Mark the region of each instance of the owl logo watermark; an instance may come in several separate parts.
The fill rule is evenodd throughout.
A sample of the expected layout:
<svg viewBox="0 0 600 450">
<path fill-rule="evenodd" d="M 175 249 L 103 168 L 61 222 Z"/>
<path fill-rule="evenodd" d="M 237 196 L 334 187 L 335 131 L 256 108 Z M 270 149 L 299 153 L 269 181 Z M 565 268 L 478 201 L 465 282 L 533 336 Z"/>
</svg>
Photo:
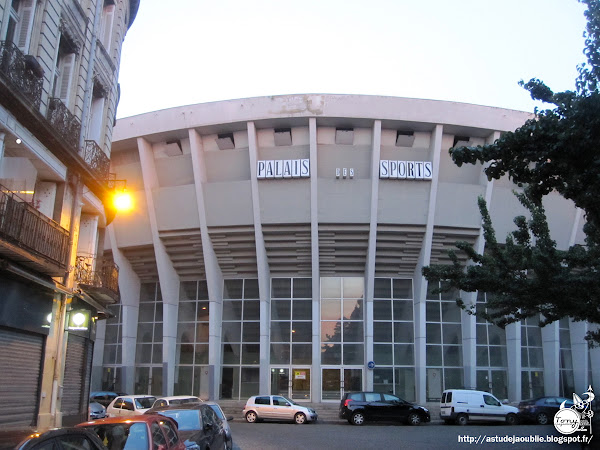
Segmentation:
<svg viewBox="0 0 600 450">
<path fill-rule="evenodd" d="M 595 397 L 591 385 L 588 389 L 582 396 L 588 396 L 584 399 L 573 393 L 573 406 L 569 407 L 565 406 L 566 401 L 563 401 L 558 412 L 554 415 L 554 426 L 561 434 L 572 434 L 581 431 L 591 433 L 591 419 L 594 414 L 591 404 Z"/>
</svg>

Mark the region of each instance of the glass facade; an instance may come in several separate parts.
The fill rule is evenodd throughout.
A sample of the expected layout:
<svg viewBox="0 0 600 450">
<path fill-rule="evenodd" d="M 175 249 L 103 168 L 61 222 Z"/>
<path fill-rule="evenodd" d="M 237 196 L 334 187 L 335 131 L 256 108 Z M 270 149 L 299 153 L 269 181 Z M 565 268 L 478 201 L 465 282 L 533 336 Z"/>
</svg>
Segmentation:
<svg viewBox="0 0 600 450">
<path fill-rule="evenodd" d="M 571 349 L 570 328 L 569 318 L 564 318 L 559 321 L 560 360 L 559 384 L 560 390 L 560 395 L 564 397 L 570 398 L 575 391 L 574 384 L 573 365 Z"/>
<path fill-rule="evenodd" d="M 375 278 L 374 287 L 373 318 L 373 357 L 376 367 L 373 371 L 373 389 L 380 392 L 393 393 L 408 401 L 415 401 L 416 397 L 415 386 L 414 328 L 413 294 L 412 279 Z"/>
<path fill-rule="evenodd" d="M 522 366 L 521 379 L 522 399 L 526 399 L 544 396 L 543 363 L 542 337 L 538 317 L 530 317 L 521 323 L 521 362 Z"/>
<path fill-rule="evenodd" d="M 120 303 L 113 305 L 109 305 L 108 309 L 113 316 L 106 320 L 105 342 L 104 346 L 103 365 L 102 373 L 101 390 L 116 391 L 122 391 L 121 367 L 122 355 L 122 307 Z"/>
<path fill-rule="evenodd" d="M 135 375 L 134 394 L 142 394 L 163 395 L 162 367 L 163 357 L 162 351 L 163 343 L 163 302 L 159 283 L 141 283 L 138 323 L 135 368 Z"/>
</svg>

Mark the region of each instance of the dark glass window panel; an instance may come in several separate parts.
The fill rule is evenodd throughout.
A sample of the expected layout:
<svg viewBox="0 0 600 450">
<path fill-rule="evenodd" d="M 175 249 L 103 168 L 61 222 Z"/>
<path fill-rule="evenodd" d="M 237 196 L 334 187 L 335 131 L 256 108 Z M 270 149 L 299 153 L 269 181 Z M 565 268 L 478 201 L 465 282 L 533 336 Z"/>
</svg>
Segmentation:
<svg viewBox="0 0 600 450">
<path fill-rule="evenodd" d="M 179 367 L 177 370 L 177 380 L 174 387 L 174 395 L 186 395 L 186 393 L 192 392 L 193 371 L 193 367 Z"/>
<path fill-rule="evenodd" d="M 463 369 L 452 369 L 444 368 L 444 381 L 446 389 L 452 389 L 461 388 L 464 386 L 463 377 Z"/>
<path fill-rule="evenodd" d="M 223 343 L 230 342 L 241 342 L 241 322 L 222 322 L 222 339 Z"/>
<path fill-rule="evenodd" d="M 107 325 L 106 328 L 105 339 L 105 343 L 108 344 L 113 344 L 118 342 L 118 337 L 119 325 Z"/>
<path fill-rule="evenodd" d="M 343 364 L 352 365 L 360 365 L 364 364 L 364 344 L 343 344 Z"/>
<path fill-rule="evenodd" d="M 242 367 L 241 370 L 240 398 L 245 399 L 259 391 L 259 368 L 252 368 Z"/>
<path fill-rule="evenodd" d="M 259 364 L 260 360 L 260 344 L 242 344 L 242 364 Z"/>
<path fill-rule="evenodd" d="M 198 288 L 197 299 L 200 300 L 209 300 L 209 296 L 207 284 L 206 280 L 200 280 L 198 283 Z"/>
<path fill-rule="evenodd" d="M 271 342 L 290 342 L 291 337 L 290 336 L 290 322 L 271 322 L 271 336 L 270 338 Z"/>
<path fill-rule="evenodd" d="M 196 325 L 194 322 L 186 323 L 178 323 L 178 329 L 177 342 L 186 343 L 191 343 L 195 342 L 195 337 Z"/>
<path fill-rule="evenodd" d="M 289 320 L 291 311 L 291 300 L 271 300 L 271 320 Z"/>
<path fill-rule="evenodd" d="M 441 325 L 438 323 L 426 323 L 426 342 L 434 344 L 441 344 Z"/>
<path fill-rule="evenodd" d="M 192 300 L 196 300 L 197 292 L 197 281 L 183 281 L 180 283 L 179 298 L 180 301 Z"/>
<path fill-rule="evenodd" d="M 363 320 L 363 300 L 351 300 L 343 300 L 343 318 L 346 320 Z"/>
<path fill-rule="evenodd" d="M 156 299 L 157 283 L 142 283 L 140 287 L 140 302 L 154 302 Z"/>
<path fill-rule="evenodd" d="M 154 331 L 153 342 L 162 342 L 163 338 L 163 327 L 162 323 L 158 323 L 154 324 Z"/>
<path fill-rule="evenodd" d="M 479 344 L 476 348 L 476 362 L 477 366 L 482 367 L 488 367 L 489 365 L 488 347 L 486 346 L 479 346 Z"/>
<path fill-rule="evenodd" d="M 338 277 L 326 277 L 321 279 L 321 298 L 341 298 L 341 279 Z"/>
<path fill-rule="evenodd" d="M 440 296 L 441 300 L 450 300 L 454 301 L 457 297 L 458 296 L 458 292 L 454 289 L 449 289 L 451 290 L 440 293 Z M 443 290 L 447 287 L 447 284 L 448 283 L 442 282 L 440 284 Z"/>
<path fill-rule="evenodd" d="M 260 342 L 260 322 L 243 322 L 242 327 L 243 331 L 242 332 L 242 342 Z"/>
<path fill-rule="evenodd" d="M 393 300 L 393 316 L 394 320 L 413 321 L 413 301 L 397 300 Z"/>
<path fill-rule="evenodd" d="M 542 347 L 541 330 L 539 327 L 527 327 L 528 345 L 532 347 Z"/>
<path fill-rule="evenodd" d="M 245 300 L 243 303 L 243 320 L 260 320 L 260 300 Z"/>
<path fill-rule="evenodd" d="M 363 326 L 363 322 L 343 322 L 343 342 L 364 342 Z"/>
<path fill-rule="evenodd" d="M 441 302 L 442 318 L 442 322 L 452 322 L 461 323 L 461 308 L 454 302 Z"/>
<path fill-rule="evenodd" d="M 145 342 L 149 343 L 153 342 L 153 333 L 154 323 L 139 323 L 138 326 L 137 342 Z"/>
<path fill-rule="evenodd" d="M 561 369 L 567 369 L 572 370 L 573 368 L 572 354 L 570 349 L 562 349 L 560 350 L 561 360 Z"/>
<path fill-rule="evenodd" d="M 522 357 L 521 363 L 522 367 L 529 367 L 529 363 L 528 352 L 526 347 L 522 347 L 521 350 L 521 359 Z"/>
<path fill-rule="evenodd" d="M 443 336 L 443 340 L 444 344 L 453 344 L 458 345 L 462 344 L 461 329 L 461 324 L 450 324 L 442 323 Z"/>
<path fill-rule="evenodd" d="M 292 344 L 292 364 L 312 364 L 312 344 Z"/>
<path fill-rule="evenodd" d="M 293 311 L 292 318 L 295 320 L 312 320 L 312 300 L 294 300 L 292 305 Z"/>
<path fill-rule="evenodd" d="M 312 342 L 312 322 L 292 322 L 292 342 Z"/>
<path fill-rule="evenodd" d="M 527 346 L 527 337 L 526 328 L 525 326 L 521 326 L 521 345 L 523 346 Z"/>
<path fill-rule="evenodd" d="M 444 366 L 462 366 L 462 356 L 461 347 L 457 346 L 451 346 L 443 345 L 444 359 Z"/>
<path fill-rule="evenodd" d="M 487 325 L 485 324 L 477 324 L 476 327 L 476 343 L 479 345 L 487 345 L 488 343 L 487 330 Z"/>
<path fill-rule="evenodd" d="M 162 304 L 162 292 L 160 287 L 160 283 L 156 283 L 156 287 L 155 300 L 157 302 L 161 302 Z"/>
<path fill-rule="evenodd" d="M 259 285 L 257 279 L 246 279 L 244 282 L 244 299 L 260 299 L 259 290 Z"/>
<path fill-rule="evenodd" d="M 150 364 L 152 355 L 152 344 L 136 344 L 136 364 Z"/>
<path fill-rule="evenodd" d="M 378 344 L 374 344 L 374 361 L 377 366 L 382 365 L 393 365 L 393 345 Z"/>
<path fill-rule="evenodd" d="M 270 344 L 270 358 L 271 364 L 290 364 L 290 344 Z"/>
<path fill-rule="evenodd" d="M 223 364 L 240 364 L 240 344 L 223 344 Z"/>
<path fill-rule="evenodd" d="M 140 303 L 139 308 L 138 322 L 153 322 L 155 318 L 154 316 L 155 308 L 155 303 Z"/>
<path fill-rule="evenodd" d="M 530 348 L 529 351 L 529 359 L 530 367 L 535 368 L 542 368 L 543 366 L 543 362 L 542 349 L 540 348 Z"/>
<path fill-rule="evenodd" d="M 330 364 L 333 365 L 341 365 L 341 344 L 321 344 L 321 364 L 324 365 Z"/>
<path fill-rule="evenodd" d="M 391 301 L 389 300 L 375 300 L 373 303 L 373 316 L 375 320 L 391 320 L 392 316 Z"/>
<path fill-rule="evenodd" d="M 194 321 L 196 314 L 196 301 L 192 302 L 180 302 L 178 308 L 178 321 L 181 322 Z"/>
<path fill-rule="evenodd" d="M 210 307 L 210 303 L 207 301 L 199 301 L 197 304 L 197 313 L 196 317 L 197 321 L 203 321 L 208 322 L 209 320 Z"/>
<path fill-rule="evenodd" d="M 495 347 L 491 346 L 493 347 L 489 347 L 490 359 L 490 365 L 497 367 L 507 367 L 506 347 Z"/>
<path fill-rule="evenodd" d="M 224 286 L 223 299 L 242 299 L 243 287 L 243 280 L 239 279 L 235 279 L 231 280 L 224 280 Z"/>
<path fill-rule="evenodd" d="M 414 368 L 395 368 L 395 394 L 399 396 L 403 399 L 410 402 L 414 402 L 416 399 L 415 390 L 415 372 Z"/>
<path fill-rule="evenodd" d="M 223 300 L 223 315 L 222 320 L 241 320 L 242 306 L 242 301 L 227 301 Z"/>
<path fill-rule="evenodd" d="M 331 299 L 327 300 L 321 300 L 321 320 L 341 320 L 341 300 L 334 300 Z"/>
<path fill-rule="evenodd" d="M 414 344 L 394 344 L 394 365 L 414 365 Z"/>
<path fill-rule="evenodd" d="M 394 342 L 403 343 L 410 343 L 414 342 L 414 337 L 413 322 L 406 323 L 402 322 L 394 322 Z"/>
<path fill-rule="evenodd" d="M 154 364 L 158 364 L 162 365 L 163 360 L 162 353 L 162 344 L 158 344 L 154 343 L 152 347 L 152 363 Z"/>
<path fill-rule="evenodd" d="M 392 295 L 391 294 L 391 283 L 390 279 L 386 278 L 376 278 L 374 282 L 374 298 L 379 299 L 391 299 Z"/>
<path fill-rule="evenodd" d="M 198 344 L 196 345 L 195 346 L 195 359 L 194 363 L 197 364 L 208 364 L 209 352 L 209 348 L 208 344 Z"/>
<path fill-rule="evenodd" d="M 430 282 L 432 283 L 428 283 L 427 289 L 426 300 L 439 300 L 440 296 L 438 293 L 434 293 L 433 291 L 439 288 L 439 283 L 435 282 Z"/>
<path fill-rule="evenodd" d="M 291 298 L 291 278 L 274 278 L 271 280 L 272 286 L 272 290 L 271 294 L 272 298 Z"/>
<path fill-rule="evenodd" d="M 505 331 L 499 327 L 494 325 L 490 325 L 488 329 L 489 337 L 489 345 L 506 345 L 506 338 Z"/>
<path fill-rule="evenodd" d="M 343 297 L 346 298 L 359 299 L 364 297 L 364 279 L 361 277 L 342 277 L 343 287 Z"/>
<path fill-rule="evenodd" d="M 155 312 L 155 321 L 158 322 L 162 322 L 163 320 L 163 305 L 162 301 L 156 303 Z"/>
<path fill-rule="evenodd" d="M 440 322 L 440 304 L 439 302 L 427 301 L 426 304 L 426 321 L 429 322 Z"/>
<path fill-rule="evenodd" d="M 426 345 L 426 362 L 427 366 L 442 366 L 442 347 L 435 345 Z"/>
<path fill-rule="evenodd" d="M 196 342 L 209 342 L 209 324 L 207 323 L 198 323 L 196 327 Z"/>
<path fill-rule="evenodd" d="M 312 278 L 294 278 L 293 281 L 293 298 L 296 299 L 302 298 L 311 299 L 312 297 Z"/>
<path fill-rule="evenodd" d="M 374 322 L 373 330 L 374 336 L 374 342 L 392 342 L 392 322 Z"/>
<path fill-rule="evenodd" d="M 413 299 L 412 283 L 412 279 L 393 279 L 393 298 L 398 299 Z"/>
<path fill-rule="evenodd" d="M 341 342 L 341 322 L 326 321 L 328 322 L 321 322 L 321 342 Z"/>
<path fill-rule="evenodd" d="M 103 364 L 106 365 L 110 365 L 115 364 L 116 352 L 117 346 L 115 345 L 105 345 L 104 351 Z"/>
<path fill-rule="evenodd" d="M 570 342 L 570 333 L 568 329 L 566 330 L 562 329 L 559 331 L 560 341 L 560 347 L 563 348 L 570 348 L 571 343 Z"/>
</svg>

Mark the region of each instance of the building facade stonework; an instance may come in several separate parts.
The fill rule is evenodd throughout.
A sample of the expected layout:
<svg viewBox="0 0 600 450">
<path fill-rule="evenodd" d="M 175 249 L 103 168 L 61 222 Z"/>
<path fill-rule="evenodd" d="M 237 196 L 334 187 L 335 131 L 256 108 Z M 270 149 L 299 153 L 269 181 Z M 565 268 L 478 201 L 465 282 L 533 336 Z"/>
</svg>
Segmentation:
<svg viewBox="0 0 600 450">
<path fill-rule="evenodd" d="M 96 323 L 110 315 L 107 306 L 119 300 L 117 267 L 101 246 L 106 227 L 115 214 L 111 199 L 114 188 L 110 172 L 110 147 L 119 94 L 118 77 L 122 42 L 137 13 L 140 0 L 0 0 L 0 377 L 0 431 L 21 430 L 42 430 L 63 425 L 71 425 L 87 420 Z"/>
<path fill-rule="evenodd" d="M 481 165 L 455 166 L 447 150 L 453 146 L 486 144 L 523 124 L 531 115 L 522 112 L 451 102 L 369 96 L 312 94 L 254 98 L 184 106 L 122 119 L 115 127 L 110 170 L 126 181 L 137 206 L 133 214 L 120 216 L 109 226 L 104 245 L 119 266 L 121 303 L 108 306 L 114 316 L 98 326 L 95 362 L 102 361 L 97 388 L 161 395 L 192 394 L 211 399 L 243 399 L 256 394 L 283 394 L 300 401 L 339 401 L 344 391 L 374 389 L 419 402 L 438 400 L 445 388 L 478 388 L 514 402 L 539 395 L 571 395 L 599 382 L 600 362 L 598 350 L 588 350 L 584 337 L 589 325 L 565 319 L 542 328 L 533 319 L 501 329 L 459 309 L 454 300 L 459 293 L 435 294 L 420 273 L 423 266 L 448 262 L 447 253 L 459 239 L 473 243 L 481 253 L 484 247 L 477 197 L 485 197 L 499 238 L 513 230 L 512 218 L 525 212 L 512 192 L 519 189 L 508 178 L 488 182 Z M 553 193 L 544 201 L 552 234 L 561 249 L 583 241 L 583 215 L 572 203 Z M 465 301 L 485 308 L 486 293 L 460 293 Z"/>
</svg>

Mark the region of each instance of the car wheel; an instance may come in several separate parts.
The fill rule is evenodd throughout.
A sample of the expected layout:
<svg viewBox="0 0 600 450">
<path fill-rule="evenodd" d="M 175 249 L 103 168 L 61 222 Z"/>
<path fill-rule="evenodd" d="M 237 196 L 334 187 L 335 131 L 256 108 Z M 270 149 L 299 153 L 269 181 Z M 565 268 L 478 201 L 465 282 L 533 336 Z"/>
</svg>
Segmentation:
<svg viewBox="0 0 600 450">
<path fill-rule="evenodd" d="M 506 416 L 506 423 L 509 425 L 516 425 L 518 421 L 518 419 L 516 415 L 511 413 Z"/>
<path fill-rule="evenodd" d="M 250 423 L 255 423 L 257 420 L 257 416 L 255 412 L 254 411 L 250 411 L 246 413 L 245 417 L 247 422 Z"/>
<path fill-rule="evenodd" d="M 303 413 L 299 412 L 294 417 L 296 424 L 304 424 L 306 421 L 306 417 Z"/>
<path fill-rule="evenodd" d="M 419 414 L 417 413 L 410 413 L 407 418 L 407 421 L 409 425 L 420 425 L 421 421 L 421 418 Z"/>
<path fill-rule="evenodd" d="M 465 414 L 458 414 L 455 420 L 456 424 L 463 426 L 468 424 L 468 416 Z"/>
<path fill-rule="evenodd" d="M 547 414 L 542 412 L 538 414 L 536 418 L 537 423 L 541 425 L 545 425 L 548 424 L 549 419 Z"/>
<path fill-rule="evenodd" d="M 352 415 L 351 419 L 351 423 L 354 425 L 363 425 L 365 421 L 365 417 L 363 413 L 361 412 L 356 412 Z"/>
</svg>

